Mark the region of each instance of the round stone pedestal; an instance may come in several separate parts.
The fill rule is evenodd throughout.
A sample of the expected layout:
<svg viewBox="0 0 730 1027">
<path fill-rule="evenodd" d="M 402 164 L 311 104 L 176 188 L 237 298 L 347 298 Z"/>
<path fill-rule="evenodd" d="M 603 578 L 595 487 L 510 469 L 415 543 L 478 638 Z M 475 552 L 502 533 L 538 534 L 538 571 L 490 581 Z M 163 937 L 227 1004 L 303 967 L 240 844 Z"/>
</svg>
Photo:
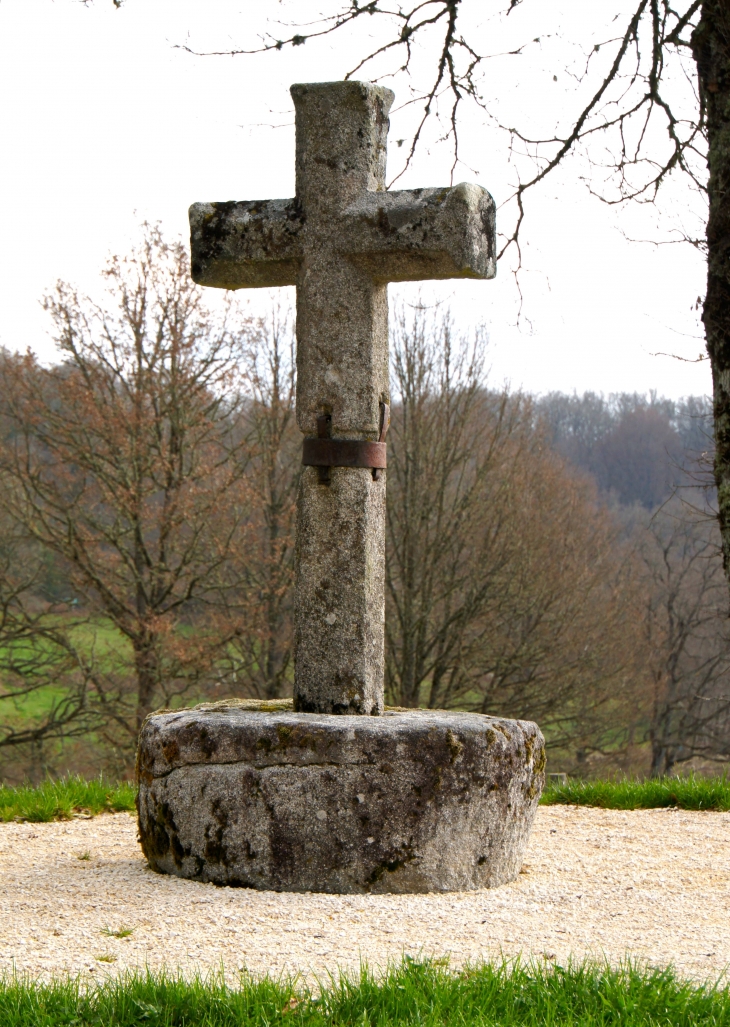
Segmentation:
<svg viewBox="0 0 730 1027">
<path fill-rule="evenodd" d="M 161 713 L 150 717 L 141 732 L 138 757 L 140 840 L 152 869 L 205 882 L 273 890 L 353 893 L 449 891 L 493 887 L 514 879 L 518 875 L 544 779 L 544 741 L 536 724 L 472 714 L 423 711 L 387 712 L 381 717 L 250 711 L 242 705 Z"/>
</svg>

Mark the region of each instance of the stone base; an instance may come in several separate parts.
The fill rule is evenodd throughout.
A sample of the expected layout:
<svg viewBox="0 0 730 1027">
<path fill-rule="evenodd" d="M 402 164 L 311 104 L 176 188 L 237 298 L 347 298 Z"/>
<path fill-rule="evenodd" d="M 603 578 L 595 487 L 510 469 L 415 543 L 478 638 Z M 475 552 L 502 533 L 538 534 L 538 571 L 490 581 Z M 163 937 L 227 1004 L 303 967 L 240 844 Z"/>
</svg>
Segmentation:
<svg viewBox="0 0 730 1027">
<path fill-rule="evenodd" d="M 450 891 L 494 887 L 514 879 L 520 870 L 544 778 L 544 741 L 536 724 L 471 714 L 423 711 L 387 712 L 382 717 L 251 711 L 240 707 L 212 707 L 151 715 L 141 732 L 138 757 L 140 843 L 152 869 L 204 882 L 285 891 L 360 893 Z"/>
</svg>

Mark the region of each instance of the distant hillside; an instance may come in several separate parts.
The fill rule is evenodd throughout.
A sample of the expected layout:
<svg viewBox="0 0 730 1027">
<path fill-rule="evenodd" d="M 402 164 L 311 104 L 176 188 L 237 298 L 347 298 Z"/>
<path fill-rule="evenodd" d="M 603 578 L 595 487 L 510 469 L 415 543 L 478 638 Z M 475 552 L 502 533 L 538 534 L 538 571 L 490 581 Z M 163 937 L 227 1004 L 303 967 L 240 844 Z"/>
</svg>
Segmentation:
<svg viewBox="0 0 730 1027">
<path fill-rule="evenodd" d="M 593 476 L 602 492 L 622 504 L 639 504 L 648 509 L 653 509 L 662 504 L 679 487 L 706 487 L 710 486 L 713 449 L 710 398 L 692 396 L 676 401 L 657 396 L 622 393 L 605 396 L 591 392 L 571 395 L 555 392 L 535 400 L 538 415 L 555 449 L 577 467 Z"/>
</svg>

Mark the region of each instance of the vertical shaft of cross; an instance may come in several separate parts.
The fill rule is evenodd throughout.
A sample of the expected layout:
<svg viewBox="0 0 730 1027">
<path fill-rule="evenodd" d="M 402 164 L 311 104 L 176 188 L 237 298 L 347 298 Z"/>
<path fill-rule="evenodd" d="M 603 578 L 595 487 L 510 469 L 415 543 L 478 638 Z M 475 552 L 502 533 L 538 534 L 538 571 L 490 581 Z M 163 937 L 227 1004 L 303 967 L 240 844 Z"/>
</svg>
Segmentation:
<svg viewBox="0 0 730 1027">
<path fill-rule="evenodd" d="M 346 81 L 292 86 L 296 113 L 296 198 L 192 204 L 190 211 L 192 276 L 201 285 L 230 289 L 297 285 L 297 421 L 305 437 L 298 507 L 297 572 L 295 587 L 295 708 L 307 712 L 376 714 L 382 710 L 384 665 L 385 490 L 384 449 L 380 435 L 382 406 L 389 403 L 387 336 L 387 282 L 458 278 L 487 279 L 496 275 L 495 204 L 486 189 L 465 183 L 450 187 L 385 192 L 384 184 L 388 118 L 393 92 L 367 82 Z"/>
<path fill-rule="evenodd" d="M 384 190 L 388 112 L 394 95 L 387 89 L 359 81 L 296 86 L 292 90 L 296 111 L 296 195 L 303 214 L 302 258 L 297 283 L 297 419 L 300 430 L 309 438 L 317 435 L 317 418 L 329 414 L 332 437 L 376 441 L 379 432 L 380 404 L 389 402 L 388 365 L 387 285 L 377 283 L 346 257 L 347 245 L 341 214 L 365 193 Z M 306 712 L 375 714 L 383 709 L 385 516 L 385 474 L 375 479 L 370 468 L 332 467 L 326 485 L 315 467 L 303 467 L 298 506 L 297 576 L 295 590 L 295 708 Z"/>
</svg>

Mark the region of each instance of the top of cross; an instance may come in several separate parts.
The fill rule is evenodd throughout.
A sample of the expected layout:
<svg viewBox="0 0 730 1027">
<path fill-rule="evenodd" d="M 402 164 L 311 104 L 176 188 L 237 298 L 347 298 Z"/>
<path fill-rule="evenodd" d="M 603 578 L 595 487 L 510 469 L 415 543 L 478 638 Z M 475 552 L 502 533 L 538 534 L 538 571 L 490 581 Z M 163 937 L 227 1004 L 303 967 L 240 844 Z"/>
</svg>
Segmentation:
<svg viewBox="0 0 730 1027">
<path fill-rule="evenodd" d="M 451 278 L 491 278 L 496 274 L 494 201 L 485 189 L 468 183 L 455 186 L 385 192 L 385 159 L 389 110 L 395 95 L 389 89 L 364 82 L 348 81 L 291 86 L 296 112 L 296 198 L 193 204 L 190 209 L 193 279 L 200 284 L 229 289 L 295 285 L 306 247 L 305 234 L 336 233 L 342 254 L 369 272 L 376 283 Z"/>
</svg>

